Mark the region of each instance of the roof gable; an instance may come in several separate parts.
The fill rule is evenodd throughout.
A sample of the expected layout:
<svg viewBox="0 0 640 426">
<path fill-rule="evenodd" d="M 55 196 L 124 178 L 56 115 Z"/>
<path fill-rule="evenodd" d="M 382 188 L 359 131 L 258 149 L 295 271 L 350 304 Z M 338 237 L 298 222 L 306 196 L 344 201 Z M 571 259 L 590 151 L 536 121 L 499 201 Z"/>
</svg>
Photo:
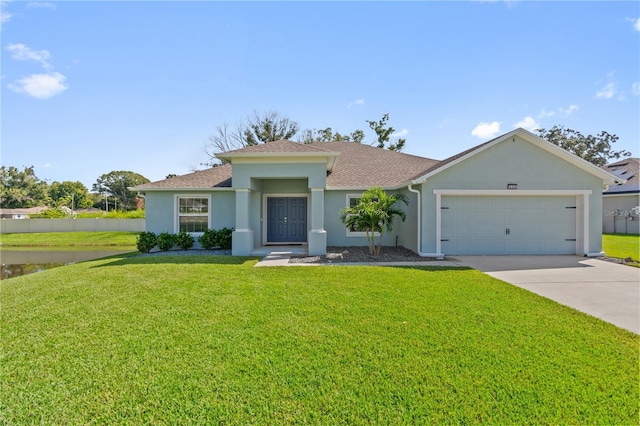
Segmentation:
<svg viewBox="0 0 640 426">
<path fill-rule="evenodd" d="M 474 156 L 481 152 L 501 143 L 508 141 L 517 136 L 526 141 L 548 152 L 589 173 L 603 180 L 603 185 L 608 185 L 616 182 L 616 177 L 587 161 L 557 146 L 522 128 L 518 128 L 510 132 L 450 157 L 438 163 L 428 170 L 425 174 L 414 180 L 414 183 L 422 183 L 429 178 Z"/>
</svg>

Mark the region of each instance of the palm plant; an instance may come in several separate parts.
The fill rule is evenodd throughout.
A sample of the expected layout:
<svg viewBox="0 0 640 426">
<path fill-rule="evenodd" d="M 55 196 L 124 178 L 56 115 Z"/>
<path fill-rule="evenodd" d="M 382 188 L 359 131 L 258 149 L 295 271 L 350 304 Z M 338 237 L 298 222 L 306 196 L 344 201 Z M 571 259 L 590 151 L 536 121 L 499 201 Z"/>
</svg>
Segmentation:
<svg viewBox="0 0 640 426">
<path fill-rule="evenodd" d="M 377 257 L 380 253 L 384 231 L 391 231 L 393 227 L 393 221 L 395 216 L 399 216 L 403 222 L 406 220 L 406 213 L 395 207 L 396 202 L 400 201 L 408 205 L 408 199 L 406 195 L 402 193 L 392 195 L 388 195 L 381 187 L 373 187 L 364 192 L 360 200 L 357 205 L 343 208 L 340 212 L 340 219 L 348 227 L 365 232 L 369 248 L 370 255 Z M 378 242 L 376 246 L 375 237 L 376 231 L 378 234 Z"/>
</svg>

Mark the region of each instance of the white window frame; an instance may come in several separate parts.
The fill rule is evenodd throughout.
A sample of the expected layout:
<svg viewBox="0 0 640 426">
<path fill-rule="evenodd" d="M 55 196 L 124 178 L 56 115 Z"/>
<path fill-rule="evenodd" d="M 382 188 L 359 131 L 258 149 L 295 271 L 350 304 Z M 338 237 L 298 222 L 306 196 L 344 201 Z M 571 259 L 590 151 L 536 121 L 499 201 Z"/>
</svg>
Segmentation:
<svg viewBox="0 0 640 426">
<path fill-rule="evenodd" d="M 351 231 L 349 227 L 347 225 L 346 230 L 346 236 L 349 237 L 366 237 L 367 233 L 363 231 Z M 351 207 L 351 199 L 361 199 L 363 194 L 364 193 L 359 193 L 361 194 L 347 194 L 346 197 L 346 208 Z M 381 234 L 378 232 L 373 232 L 374 236 L 378 236 Z"/>
<path fill-rule="evenodd" d="M 174 232 L 179 234 L 180 230 L 180 218 L 184 216 L 188 216 L 197 217 L 205 216 L 205 214 L 180 214 L 180 199 L 207 199 L 207 229 L 211 229 L 212 219 L 212 200 L 210 195 L 196 194 L 180 194 L 175 196 L 174 203 Z M 198 236 L 203 234 L 205 232 L 189 232 L 191 235 Z"/>
</svg>

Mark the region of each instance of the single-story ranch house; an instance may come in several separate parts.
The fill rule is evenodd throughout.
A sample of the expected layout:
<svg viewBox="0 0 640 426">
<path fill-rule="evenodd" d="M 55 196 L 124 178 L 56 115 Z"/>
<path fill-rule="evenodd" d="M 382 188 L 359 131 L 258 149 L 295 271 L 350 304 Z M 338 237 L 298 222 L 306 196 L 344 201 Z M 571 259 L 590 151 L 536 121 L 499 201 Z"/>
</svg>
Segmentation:
<svg viewBox="0 0 640 426">
<path fill-rule="evenodd" d="M 616 185 L 611 185 L 603 194 L 603 232 L 608 233 L 640 234 L 640 207 L 640 158 L 627 158 L 602 167 L 607 171 L 617 177 L 627 181 Z"/>
<path fill-rule="evenodd" d="M 176 233 L 183 229 L 196 235 L 207 229 L 233 228 L 233 255 L 250 255 L 259 247 L 269 245 L 305 244 L 310 255 L 324 255 L 327 246 L 355 246 L 367 244 L 364 233 L 348 228 L 340 221 L 339 210 L 357 201 L 363 191 L 378 185 L 390 193 L 404 192 L 409 198 L 409 206 L 399 205 L 407 212 L 407 221 L 396 221 L 393 231 L 384 234 L 383 246 L 401 245 L 424 256 L 437 257 L 458 254 L 575 254 L 594 256 L 601 254 L 603 188 L 618 181 L 616 177 L 523 129 L 517 129 L 442 161 L 405 154 L 353 142 L 325 142 L 305 144 L 282 140 L 217 154 L 226 164 L 197 172 L 130 188 L 146 198 L 146 231 Z"/>
</svg>

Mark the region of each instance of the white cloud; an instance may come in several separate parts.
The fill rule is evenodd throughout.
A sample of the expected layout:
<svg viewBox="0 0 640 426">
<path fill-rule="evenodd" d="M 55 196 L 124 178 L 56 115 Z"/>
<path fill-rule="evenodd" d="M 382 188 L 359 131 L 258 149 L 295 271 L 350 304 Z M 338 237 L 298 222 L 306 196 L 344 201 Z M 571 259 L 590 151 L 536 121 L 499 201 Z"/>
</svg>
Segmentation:
<svg viewBox="0 0 640 426">
<path fill-rule="evenodd" d="M 483 122 L 479 123 L 472 131 L 471 134 L 476 137 L 484 139 L 493 137 L 500 132 L 500 123 L 496 121 L 489 123 Z"/>
<path fill-rule="evenodd" d="M 11 21 L 10 20 L 14 15 L 5 11 L 5 6 L 10 2 L 8 1 L 0 1 L 0 23 L 3 23 Z"/>
<path fill-rule="evenodd" d="M 608 73 L 606 79 L 606 83 L 603 88 L 598 91 L 595 96 L 596 98 L 605 99 L 610 99 L 614 97 L 617 91 L 616 82 L 614 79 L 614 71 Z"/>
<path fill-rule="evenodd" d="M 515 128 L 523 128 L 532 132 L 540 128 L 540 126 L 538 122 L 532 117 L 530 116 L 525 117 L 525 118 L 514 125 Z"/>
<path fill-rule="evenodd" d="M 61 93 L 68 89 L 68 86 L 64 84 L 66 77 L 60 73 L 54 72 L 55 73 L 41 74 L 33 74 L 24 78 L 17 80 L 12 84 L 9 84 L 8 87 L 18 93 L 25 93 L 30 96 L 40 99 L 46 99 Z"/>
<path fill-rule="evenodd" d="M 572 114 L 574 112 L 580 109 L 579 108 L 577 105 L 572 104 L 567 108 L 560 108 L 560 112 L 563 113 L 568 116 Z"/>
<path fill-rule="evenodd" d="M 638 82 L 633 82 L 631 90 L 633 95 L 638 96 L 640 96 L 640 83 Z"/>
<path fill-rule="evenodd" d="M 27 7 L 32 8 L 42 8 L 46 9 L 55 10 L 57 6 L 53 3 L 49 2 L 29 2 L 28 4 L 27 2 Z"/>
<path fill-rule="evenodd" d="M 50 69 L 51 67 L 49 60 L 51 58 L 51 54 L 46 50 L 36 51 L 21 43 L 17 43 L 8 45 L 6 49 L 12 53 L 12 58 L 18 60 L 31 60 L 35 61 L 39 63 L 46 69 Z"/>
<path fill-rule="evenodd" d="M 638 19 L 631 19 L 631 20 L 634 24 L 634 26 L 635 30 L 640 31 L 640 18 L 636 18 Z"/>
<path fill-rule="evenodd" d="M 554 111 L 548 111 L 542 110 L 537 116 L 537 118 L 544 118 L 551 117 L 556 115 L 556 112 Z"/>
<path fill-rule="evenodd" d="M 400 138 L 405 136 L 409 133 L 408 129 L 404 128 L 402 130 L 394 132 L 391 136 L 392 137 L 396 138 Z"/>
<path fill-rule="evenodd" d="M 365 104 L 365 100 L 362 98 L 349 102 L 348 107 L 349 108 L 353 106 L 362 106 Z"/>
</svg>

